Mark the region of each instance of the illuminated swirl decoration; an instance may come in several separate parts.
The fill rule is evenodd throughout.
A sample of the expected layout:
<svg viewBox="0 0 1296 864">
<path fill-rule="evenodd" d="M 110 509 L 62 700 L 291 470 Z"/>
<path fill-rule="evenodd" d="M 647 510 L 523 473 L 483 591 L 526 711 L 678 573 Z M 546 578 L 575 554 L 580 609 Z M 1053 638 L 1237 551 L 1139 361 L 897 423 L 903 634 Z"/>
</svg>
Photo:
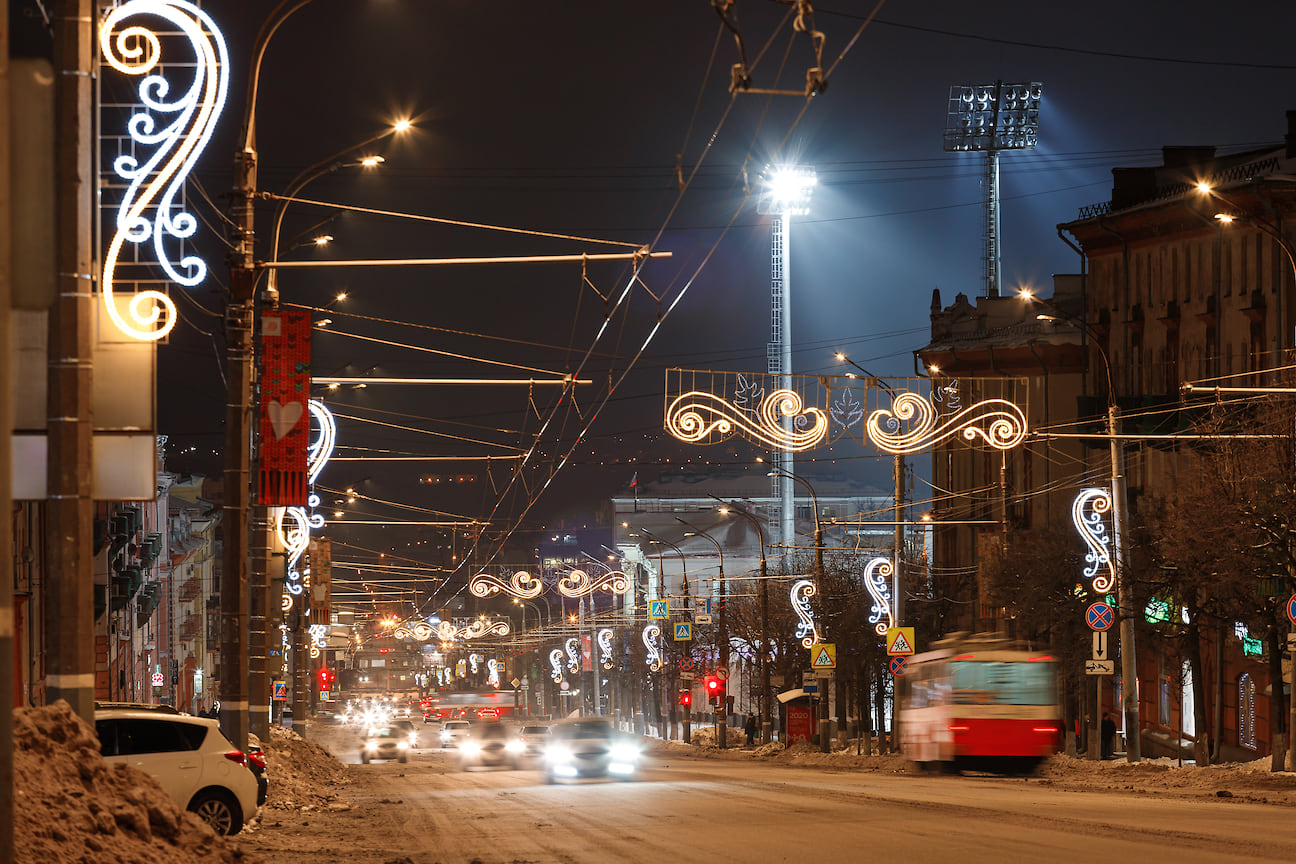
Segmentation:
<svg viewBox="0 0 1296 864">
<path fill-rule="evenodd" d="M 551 677 L 553 681 L 560 683 L 563 681 L 563 670 L 562 666 L 563 654 L 562 650 L 558 649 L 553 649 L 550 653 L 549 657 L 551 665 Z"/>
<path fill-rule="evenodd" d="M 802 579 L 793 584 L 790 594 L 792 606 L 799 619 L 794 638 L 799 639 L 804 648 L 809 648 L 819 641 L 817 630 L 815 626 L 809 598 L 815 595 L 816 590 L 812 580 Z"/>
<path fill-rule="evenodd" d="M 880 557 L 869 561 L 865 568 L 863 580 L 866 587 L 873 599 L 873 604 L 870 611 L 869 623 L 874 625 L 875 632 L 881 636 L 885 636 L 893 621 L 891 605 L 889 577 L 895 572 L 891 559 Z"/>
<path fill-rule="evenodd" d="M 135 293 L 127 306 L 132 322 L 122 317 L 114 297 L 114 273 L 124 243 L 140 244 L 152 240 L 157 261 L 170 279 L 183 286 L 195 286 L 205 279 L 207 268 L 203 259 L 191 255 L 172 263 L 166 240 L 184 241 L 193 235 L 198 224 L 193 215 L 177 208 L 177 199 L 190 172 L 208 142 L 226 101 L 229 62 L 225 41 L 210 17 L 195 5 L 181 0 L 130 0 L 110 10 L 101 23 L 99 34 L 102 57 L 115 70 L 129 76 L 143 76 L 137 92 L 144 108 L 128 120 L 129 136 L 141 151 L 153 150 L 142 165 L 131 151 L 116 158 L 113 171 L 128 183 L 116 217 L 116 230 L 105 257 L 102 292 L 107 313 L 122 332 L 138 340 L 157 340 L 168 334 L 178 320 L 174 302 L 162 292 L 151 290 Z M 162 60 L 159 34 L 143 24 L 127 22 L 143 16 L 159 17 L 189 41 L 194 56 L 175 67 L 193 70 L 189 88 L 170 101 L 171 82 L 152 72 Z"/>
<path fill-rule="evenodd" d="M 593 579 L 584 571 L 573 568 L 558 581 L 558 589 L 561 594 L 570 598 L 578 598 L 594 594 L 603 589 L 613 595 L 623 594 L 629 590 L 630 584 L 629 579 L 624 572 L 610 569 Z"/>
<path fill-rule="evenodd" d="M 471 672 L 473 674 L 477 674 L 480 663 L 482 659 L 481 655 L 474 653 L 469 655 L 469 660 Z"/>
<path fill-rule="evenodd" d="M 793 391 L 782 389 L 771 392 L 762 401 L 755 417 L 713 394 L 702 391 L 690 391 L 675 398 L 668 408 L 665 420 L 666 428 L 674 437 L 688 443 L 715 443 L 712 439 L 724 440 L 736 431 L 774 451 L 799 452 L 814 448 L 826 438 L 829 425 L 828 416 L 818 408 L 805 408 L 799 395 Z M 782 418 L 792 417 L 792 430 L 785 430 L 782 425 Z"/>
<path fill-rule="evenodd" d="M 568 668 L 574 674 L 581 672 L 579 648 L 577 639 L 573 637 L 566 640 L 565 644 L 565 648 L 568 660 Z"/>
<path fill-rule="evenodd" d="M 603 668 L 610 671 L 614 666 L 612 642 L 613 631 L 608 628 L 604 628 L 597 631 L 596 637 L 598 645 L 600 649 L 600 661 Z"/>
<path fill-rule="evenodd" d="M 664 662 L 657 646 L 657 641 L 661 635 L 661 628 L 655 624 L 648 624 L 642 632 L 642 640 L 647 650 L 646 662 L 652 672 L 657 672 L 663 668 Z"/>
<path fill-rule="evenodd" d="M 487 661 L 488 676 L 486 681 L 493 687 L 499 688 L 500 683 L 499 664 L 497 659 L 492 658 Z"/>
<path fill-rule="evenodd" d="M 460 629 L 448 621 L 442 621 L 434 628 L 430 624 L 421 621 L 411 624 L 402 624 L 391 631 L 389 635 L 398 639 L 411 639 L 421 641 L 439 640 L 447 643 L 457 640 L 469 640 L 488 635 L 508 635 L 511 630 L 508 619 L 499 619 L 492 621 L 477 619 Z"/>
<path fill-rule="evenodd" d="M 293 607 L 293 597 L 303 593 L 302 575 L 298 568 L 301 557 L 309 546 L 310 524 L 306 509 L 297 507 L 273 508 L 279 511 L 275 522 L 277 529 L 279 543 L 284 547 L 287 557 L 285 567 L 284 593 L 282 600 L 282 607 L 285 612 Z"/>
<path fill-rule="evenodd" d="M 482 619 L 478 619 L 473 621 L 465 627 L 456 631 L 455 636 L 460 639 L 469 640 L 490 635 L 507 635 L 512 631 L 508 619 L 499 619 L 491 621 Z"/>
<path fill-rule="evenodd" d="M 276 524 L 280 543 L 287 553 L 285 588 L 287 593 L 282 596 L 281 607 L 283 611 L 290 611 L 294 602 L 293 597 L 303 593 L 303 579 L 298 567 L 301 556 L 308 548 L 311 529 L 323 528 L 325 521 L 322 515 L 300 507 L 280 508 Z M 316 422 L 318 433 L 307 448 L 308 483 L 313 484 L 333 453 L 336 439 L 336 420 L 321 401 L 312 399 L 307 401 L 310 413 Z M 308 499 L 308 505 L 312 508 L 319 507 L 319 497 L 312 492 Z"/>
<path fill-rule="evenodd" d="M 479 573 L 470 580 L 469 589 L 474 596 L 484 598 L 502 592 L 521 599 L 535 599 L 543 590 L 543 584 L 540 579 L 524 571 L 518 571 L 506 582 L 489 573 Z"/>
<path fill-rule="evenodd" d="M 917 453 L 959 434 L 969 441 L 979 438 L 986 444 L 1000 450 L 1012 449 L 1023 441 L 1026 433 L 1026 418 L 1014 403 L 999 399 L 984 400 L 958 412 L 943 422 L 934 406 L 920 395 L 912 393 L 901 393 L 893 400 L 892 410 L 878 409 L 871 413 L 867 422 L 868 437 L 877 448 L 889 453 L 903 455 Z M 901 431 L 904 424 L 910 425 L 908 431 Z"/>
<path fill-rule="evenodd" d="M 319 658 L 322 649 L 326 649 L 329 630 L 328 625 L 315 624 L 309 626 L 308 631 L 310 639 L 309 654 L 310 658 Z"/>
<path fill-rule="evenodd" d="M 1111 540 L 1104 521 L 1104 515 L 1111 510 L 1112 500 L 1108 490 L 1101 488 L 1088 488 L 1081 491 L 1074 500 L 1072 514 L 1074 526 L 1085 542 L 1089 550 L 1085 555 L 1086 566 L 1083 571 L 1084 578 L 1092 578 L 1092 588 L 1098 592 L 1108 592 L 1114 583 L 1110 550 Z M 1105 575 L 1099 572 L 1105 568 Z"/>
</svg>

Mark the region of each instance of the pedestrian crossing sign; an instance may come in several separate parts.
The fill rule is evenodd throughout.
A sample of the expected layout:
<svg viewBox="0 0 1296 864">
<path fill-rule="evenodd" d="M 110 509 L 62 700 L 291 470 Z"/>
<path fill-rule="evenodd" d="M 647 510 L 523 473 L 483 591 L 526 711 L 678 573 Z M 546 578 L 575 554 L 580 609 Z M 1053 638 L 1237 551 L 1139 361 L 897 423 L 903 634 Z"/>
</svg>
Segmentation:
<svg viewBox="0 0 1296 864">
<path fill-rule="evenodd" d="M 692 640 L 692 624 L 689 622 L 678 622 L 674 624 L 674 641 L 688 641 Z"/>
<path fill-rule="evenodd" d="M 649 600 L 649 617 L 652 619 L 665 619 L 669 617 L 669 601 L 665 599 L 659 600 Z"/>
<path fill-rule="evenodd" d="M 816 670 L 835 670 L 836 662 L 835 658 L 836 648 L 835 643 L 817 643 L 811 646 L 811 667 Z"/>
<path fill-rule="evenodd" d="M 887 630 L 886 645 L 888 655 L 911 655 L 915 654 L 914 643 L 914 627 L 894 627 Z"/>
</svg>

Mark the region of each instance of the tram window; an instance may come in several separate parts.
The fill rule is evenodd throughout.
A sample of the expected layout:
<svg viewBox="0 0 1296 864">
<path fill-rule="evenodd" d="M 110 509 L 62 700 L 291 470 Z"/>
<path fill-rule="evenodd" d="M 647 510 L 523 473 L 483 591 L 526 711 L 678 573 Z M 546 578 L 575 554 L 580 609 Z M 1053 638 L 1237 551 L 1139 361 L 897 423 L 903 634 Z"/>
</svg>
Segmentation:
<svg viewBox="0 0 1296 864">
<path fill-rule="evenodd" d="M 991 704 L 1042 705 L 1051 704 L 1054 700 L 1053 670 L 1051 665 L 1042 663 L 994 662 L 965 662 L 951 663 L 954 676 L 954 701 L 963 704 Z"/>
</svg>

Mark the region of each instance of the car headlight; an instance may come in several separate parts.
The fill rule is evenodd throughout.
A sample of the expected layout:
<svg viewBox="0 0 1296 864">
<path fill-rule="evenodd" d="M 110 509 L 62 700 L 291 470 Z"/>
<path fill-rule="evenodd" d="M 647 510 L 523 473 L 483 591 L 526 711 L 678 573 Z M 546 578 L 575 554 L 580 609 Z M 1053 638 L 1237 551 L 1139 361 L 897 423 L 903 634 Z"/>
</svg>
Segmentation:
<svg viewBox="0 0 1296 864">
<path fill-rule="evenodd" d="M 401 741 L 397 743 L 397 748 L 402 750 L 408 749 L 409 745 L 408 741 Z"/>
<path fill-rule="evenodd" d="M 610 760 L 618 762 L 633 762 L 637 760 L 640 754 L 639 748 L 632 744 L 622 743 L 613 746 L 610 751 Z"/>
<path fill-rule="evenodd" d="M 461 742 L 460 748 L 461 752 L 467 755 L 476 755 L 480 752 L 481 748 L 476 742 L 468 741 Z"/>
<path fill-rule="evenodd" d="M 365 749 L 370 751 L 374 751 L 378 749 L 378 744 L 375 740 L 370 740 L 365 742 Z"/>
<path fill-rule="evenodd" d="M 545 754 L 547 760 L 551 762 L 562 763 L 571 761 L 572 757 L 572 753 L 567 747 L 559 745 L 552 745 L 546 749 Z"/>
<path fill-rule="evenodd" d="M 521 740 L 513 739 L 506 744 L 506 750 L 513 753 L 522 752 L 525 748 L 525 744 Z"/>
</svg>

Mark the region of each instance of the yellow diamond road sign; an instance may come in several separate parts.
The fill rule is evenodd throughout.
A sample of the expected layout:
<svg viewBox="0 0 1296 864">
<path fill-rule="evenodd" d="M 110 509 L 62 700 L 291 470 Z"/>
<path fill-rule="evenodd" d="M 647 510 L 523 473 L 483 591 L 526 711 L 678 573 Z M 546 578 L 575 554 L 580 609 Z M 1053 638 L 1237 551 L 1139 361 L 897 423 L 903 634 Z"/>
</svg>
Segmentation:
<svg viewBox="0 0 1296 864">
<path fill-rule="evenodd" d="M 835 669 L 836 663 L 835 657 L 836 649 L 835 643 L 817 643 L 811 646 L 811 667 L 817 670 L 830 670 Z"/>
<path fill-rule="evenodd" d="M 894 627 L 888 629 L 886 637 L 887 655 L 911 655 L 915 653 L 914 644 L 914 627 Z"/>
</svg>

